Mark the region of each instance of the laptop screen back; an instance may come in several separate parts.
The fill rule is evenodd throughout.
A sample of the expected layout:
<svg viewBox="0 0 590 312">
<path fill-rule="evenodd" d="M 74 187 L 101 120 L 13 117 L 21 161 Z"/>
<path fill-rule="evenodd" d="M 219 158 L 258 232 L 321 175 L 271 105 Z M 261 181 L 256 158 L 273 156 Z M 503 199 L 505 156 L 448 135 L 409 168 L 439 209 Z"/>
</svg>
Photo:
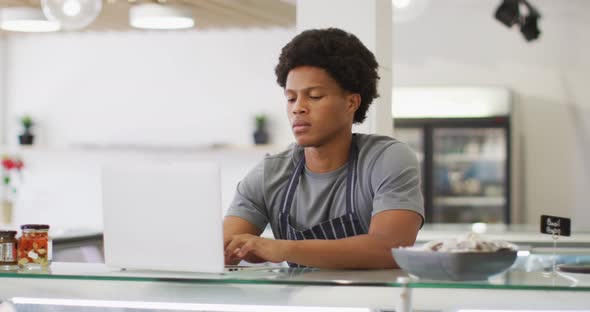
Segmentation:
<svg viewBox="0 0 590 312">
<path fill-rule="evenodd" d="M 102 172 L 102 188 L 104 235 L 105 262 L 107 266 L 117 268 L 216 273 L 224 272 L 220 171 L 218 165 L 206 162 L 165 164 L 144 162 L 129 164 L 113 164 L 104 166 Z"/>
</svg>

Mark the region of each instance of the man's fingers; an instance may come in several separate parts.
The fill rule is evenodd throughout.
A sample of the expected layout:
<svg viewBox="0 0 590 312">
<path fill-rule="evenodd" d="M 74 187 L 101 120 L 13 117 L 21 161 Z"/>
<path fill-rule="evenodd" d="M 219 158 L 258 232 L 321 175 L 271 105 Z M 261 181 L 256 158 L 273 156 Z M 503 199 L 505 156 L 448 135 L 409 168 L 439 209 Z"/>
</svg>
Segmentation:
<svg viewBox="0 0 590 312">
<path fill-rule="evenodd" d="M 232 240 L 227 245 L 225 248 L 225 256 L 228 257 L 234 255 L 235 250 L 240 247 L 243 243 L 243 239 L 239 236 L 234 236 Z"/>
<path fill-rule="evenodd" d="M 237 256 L 241 258 L 245 257 L 248 253 L 254 249 L 254 242 L 253 240 L 249 240 L 243 245 L 239 248 L 239 253 L 238 251 Z"/>
<path fill-rule="evenodd" d="M 225 248 L 224 252 L 225 258 L 226 263 L 230 263 L 238 260 L 242 260 L 246 257 L 253 256 L 256 249 L 256 242 L 258 237 L 252 235 L 246 234 L 241 235 L 235 235 L 231 236 L 231 240 L 225 244 Z"/>
<path fill-rule="evenodd" d="M 227 248 L 228 244 L 233 240 L 233 236 L 235 235 L 232 235 L 228 236 L 224 236 L 224 249 Z"/>
</svg>

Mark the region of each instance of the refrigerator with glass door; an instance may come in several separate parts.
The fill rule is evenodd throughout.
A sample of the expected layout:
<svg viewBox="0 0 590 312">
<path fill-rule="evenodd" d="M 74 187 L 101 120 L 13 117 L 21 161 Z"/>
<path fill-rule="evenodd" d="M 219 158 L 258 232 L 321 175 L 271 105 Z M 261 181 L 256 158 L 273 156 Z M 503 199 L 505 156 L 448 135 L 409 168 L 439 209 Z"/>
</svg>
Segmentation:
<svg viewBox="0 0 590 312">
<path fill-rule="evenodd" d="M 394 88 L 394 138 L 407 143 L 416 153 L 422 169 L 422 187 L 425 203 L 426 223 L 473 223 L 480 222 L 509 224 L 511 220 L 511 143 L 510 96 L 507 90 L 499 88 L 439 88 Z M 475 113 L 471 111 L 478 106 L 472 103 L 491 106 L 487 111 L 480 108 Z M 402 107 L 412 106 L 411 110 L 416 110 L 419 105 L 424 106 L 416 112 L 409 112 Z"/>
</svg>

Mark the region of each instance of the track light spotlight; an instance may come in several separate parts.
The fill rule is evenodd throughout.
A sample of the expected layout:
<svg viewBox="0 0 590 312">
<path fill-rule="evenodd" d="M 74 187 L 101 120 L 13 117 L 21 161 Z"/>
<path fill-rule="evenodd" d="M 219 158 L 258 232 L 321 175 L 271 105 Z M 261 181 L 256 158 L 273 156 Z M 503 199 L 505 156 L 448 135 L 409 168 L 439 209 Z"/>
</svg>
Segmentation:
<svg viewBox="0 0 590 312">
<path fill-rule="evenodd" d="M 524 18 L 524 22 L 521 25 L 521 29 L 520 27 L 521 32 L 527 41 L 531 41 L 536 39 L 538 38 L 540 34 L 540 30 L 538 28 L 537 21 L 539 17 L 536 15 L 529 15 Z"/>
<path fill-rule="evenodd" d="M 519 22 L 520 15 L 519 8 L 519 0 L 504 0 L 497 9 L 495 13 L 495 18 L 501 22 L 508 27 L 512 27 L 515 24 Z"/>
<path fill-rule="evenodd" d="M 537 9 L 532 6 L 527 0 L 503 0 L 499 7 L 497 8 L 494 16 L 499 21 L 506 26 L 510 28 L 515 24 L 519 24 L 521 32 L 527 41 L 531 41 L 537 39 L 541 33 L 538 27 L 538 20 L 541 16 Z M 528 14 L 526 15 L 521 15 L 520 8 L 521 5 L 527 8 Z"/>
</svg>

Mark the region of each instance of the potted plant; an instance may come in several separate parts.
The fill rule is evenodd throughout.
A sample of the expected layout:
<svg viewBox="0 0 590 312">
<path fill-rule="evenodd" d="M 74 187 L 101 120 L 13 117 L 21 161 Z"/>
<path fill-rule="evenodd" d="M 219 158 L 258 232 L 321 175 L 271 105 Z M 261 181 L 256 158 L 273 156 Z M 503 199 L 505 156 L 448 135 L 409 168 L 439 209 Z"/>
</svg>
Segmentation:
<svg viewBox="0 0 590 312">
<path fill-rule="evenodd" d="M 21 145 L 32 145 L 34 141 L 34 136 L 31 130 L 34 124 L 32 117 L 29 115 L 25 115 L 20 118 L 20 122 L 23 128 L 23 132 L 19 137 L 19 141 Z"/>
<path fill-rule="evenodd" d="M 266 127 L 267 117 L 263 114 L 259 114 L 255 116 L 256 125 L 256 129 L 254 133 L 254 140 L 255 144 L 267 144 L 269 140 L 269 136 Z"/>
</svg>

